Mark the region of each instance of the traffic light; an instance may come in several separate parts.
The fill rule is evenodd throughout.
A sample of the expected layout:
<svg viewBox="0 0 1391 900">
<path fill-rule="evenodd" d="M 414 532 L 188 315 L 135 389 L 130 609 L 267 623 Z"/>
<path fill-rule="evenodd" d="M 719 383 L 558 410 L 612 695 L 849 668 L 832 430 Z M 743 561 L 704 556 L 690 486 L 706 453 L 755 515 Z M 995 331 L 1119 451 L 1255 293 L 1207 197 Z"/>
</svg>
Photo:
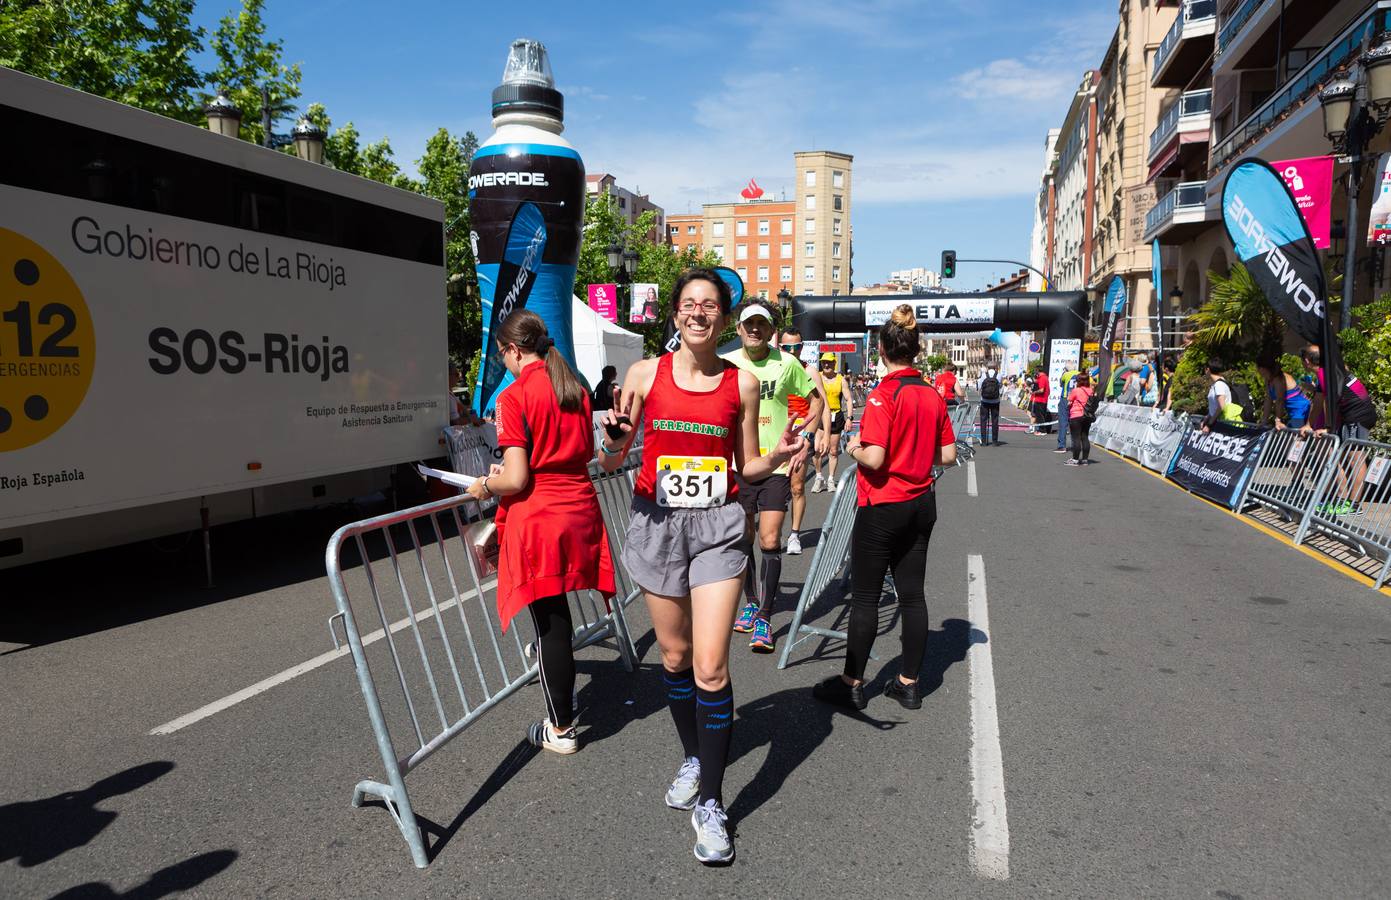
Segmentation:
<svg viewBox="0 0 1391 900">
<path fill-rule="evenodd" d="M 955 274 L 957 253 L 953 250 L 946 250 L 942 252 L 941 263 L 941 277 L 945 279 L 954 278 Z"/>
</svg>

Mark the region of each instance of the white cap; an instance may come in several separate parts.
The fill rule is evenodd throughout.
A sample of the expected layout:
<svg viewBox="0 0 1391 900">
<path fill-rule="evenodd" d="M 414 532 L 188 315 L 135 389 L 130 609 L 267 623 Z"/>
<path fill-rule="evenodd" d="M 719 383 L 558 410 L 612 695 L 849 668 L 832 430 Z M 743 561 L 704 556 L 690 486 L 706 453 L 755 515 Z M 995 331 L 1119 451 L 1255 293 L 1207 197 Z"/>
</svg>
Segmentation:
<svg viewBox="0 0 1391 900">
<path fill-rule="evenodd" d="M 758 304 L 751 304 L 742 312 L 739 318 L 739 322 L 742 323 L 753 317 L 762 317 L 772 325 L 772 317 L 768 310 Z"/>
</svg>

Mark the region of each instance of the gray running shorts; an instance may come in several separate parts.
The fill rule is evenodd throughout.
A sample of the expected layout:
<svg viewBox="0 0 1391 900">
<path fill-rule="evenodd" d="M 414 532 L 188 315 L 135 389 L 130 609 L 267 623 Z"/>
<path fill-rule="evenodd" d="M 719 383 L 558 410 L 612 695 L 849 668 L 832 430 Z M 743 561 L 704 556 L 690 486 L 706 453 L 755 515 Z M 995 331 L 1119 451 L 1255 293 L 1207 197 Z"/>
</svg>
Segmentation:
<svg viewBox="0 0 1391 900">
<path fill-rule="evenodd" d="M 670 597 L 688 596 L 691 588 L 741 576 L 747 562 L 745 547 L 746 516 L 738 501 L 707 509 L 673 509 L 662 507 L 641 496 L 634 496 L 632 504 L 632 515 L 621 555 L 621 563 L 634 582 L 650 593 Z"/>
</svg>

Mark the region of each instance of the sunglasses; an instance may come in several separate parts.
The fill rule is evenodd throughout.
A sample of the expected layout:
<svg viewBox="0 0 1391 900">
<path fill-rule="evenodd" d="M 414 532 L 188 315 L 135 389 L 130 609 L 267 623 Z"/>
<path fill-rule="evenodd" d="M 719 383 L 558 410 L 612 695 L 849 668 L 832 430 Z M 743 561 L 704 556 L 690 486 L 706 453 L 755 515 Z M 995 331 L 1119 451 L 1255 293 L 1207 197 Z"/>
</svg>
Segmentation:
<svg viewBox="0 0 1391 900">
<path fill-rule="evenodd" d="M 784 352 L 796 354 L 799 354 L 802 346 L 799 342 L 795 344 L 781 344 L 780 349 Z"/>
</svg>

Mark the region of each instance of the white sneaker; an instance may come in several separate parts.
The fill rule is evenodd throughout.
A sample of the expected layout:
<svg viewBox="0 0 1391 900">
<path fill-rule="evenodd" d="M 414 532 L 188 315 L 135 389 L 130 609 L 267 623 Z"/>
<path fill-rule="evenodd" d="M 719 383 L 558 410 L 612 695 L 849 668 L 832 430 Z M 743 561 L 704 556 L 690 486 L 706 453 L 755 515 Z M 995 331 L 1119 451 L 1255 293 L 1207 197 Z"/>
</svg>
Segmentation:
<svg viewBox="0 0 1391 900">
<path fill-rule="evenodd" d="M 579 747 L 576 729 L 573 725 L 564 732 L 558 732 L 548 719 L 532 723 L 528 729 L 527 740 L 533 745 L 563 755 L 569 755 L 578 751 Z"/>
<path fill-rule="evenodd" d="M 836 480 L 833 484 L 832 491 L 838 493 L 841 489 L 842 481 Z"/>
<path fill-rule="evenodd" d="M 790 555 L 799 555 L 803 552 L 799 534 L 794 530 L 788 537 L 786 553 Z"/>
<path fill-rule="evenodd" d="M 688 810 L 694 808 L 699 795 L 700 781 L 700 765 L 698 759 L 688 757 L 683 762 L 674 780 L 665 795 L 665 803 L 673 809 Z"/>
<path fill-rule="evenodd" d="M 695 857 L 703 863 L 723 864 L 731 862 L 735 855 L 735 849 L 727 828 L 727 813 L 714 799 L 710 799 L 703 805 L 697 805 L 692 812 L 692 825 L 697 835 L 694 850 Z"/>
<path fill-rule="evenodd" d="M 815 493 L 825 492 L 826 486 L 823 477 L 819 474 L 817 474 L 810 489 L 810 492 Z"/>
</svg>

